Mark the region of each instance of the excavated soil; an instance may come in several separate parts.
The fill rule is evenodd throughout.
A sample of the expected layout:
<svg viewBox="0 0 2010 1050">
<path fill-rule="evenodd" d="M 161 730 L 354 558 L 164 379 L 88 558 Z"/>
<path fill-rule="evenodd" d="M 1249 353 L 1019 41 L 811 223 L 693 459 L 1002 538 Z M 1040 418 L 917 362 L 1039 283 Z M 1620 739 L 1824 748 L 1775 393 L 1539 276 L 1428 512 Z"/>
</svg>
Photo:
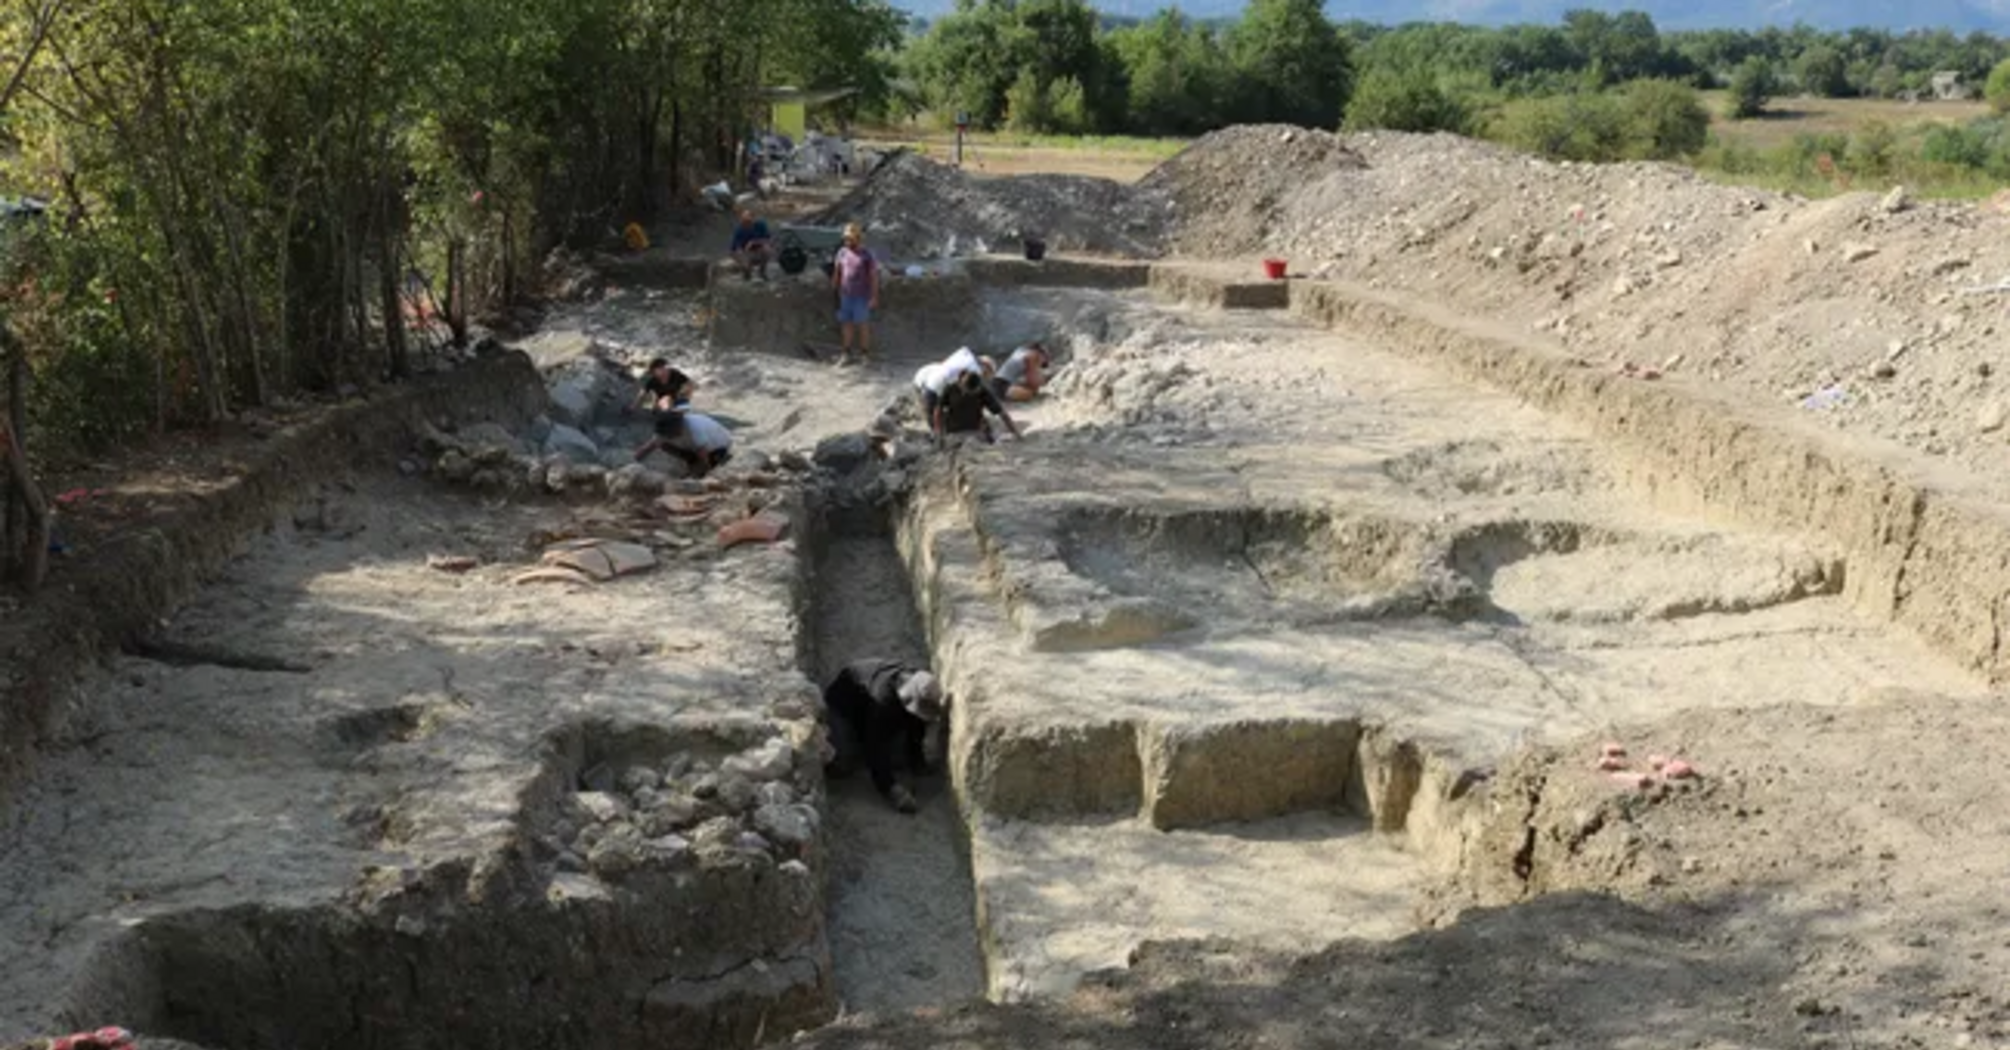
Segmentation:
<svg viewBox="0 0 2010 1050">
<path fill-rule="evenodd" d="M 1230 286 L 1214 265 L 1130 271 L 937 264 L 894 282 L 880 360 L 838 369 L 807 356 L 830 305 L 817 280 L 714 284 L 707 293 L 625 285 L 558 312 L 528 349 L 550 376 L 553 419 L 420 440 L 294 507 L 132 655 L 90 672 L 0 830 L 0 936 L 31 949 L 0 957 L 0 1038 L 111 1023 L 211 1047 L 486 1044 L 748 1046 L 792 1037 L 806 1047 L 2010 1046 L 2000 884 L 2010 833 L 1992 802 L 2006 720 L 1982 676 L 2000 663 L 1965 589 L 1938 630 L 1912 601 L 1991 561 L 1987 529 L 1943 550 L 1945 529 L 1983 511 L 1921 489 L 1905 526 L 1900 468 L 1737 416 L 1733 443 L 1684 425 L 1643 451 L 1636 421 L 1772 406 L 1987 468 L 2001 450 L 1987 403 L 1988 308 L 1955 287 L 1993 264 L 1992 218 L 1950 207 L 1850 198 L 1818 204 L 1709 186 L 1659 166 L 1553 167 L 1454 139 L 1243 128 L 1204 139 L 1137 187 L 948 178 L 917 158 L 895 162 L 827 217 L 874 219 L 898 254 L 946 255 L 947 238 L 1093 229 L 1113 255 L 1281 253 L 1334 284 Z M 814 686 L 862 655 L 932 661 L 953 693 L 941 777 L 922 780 L 923 813 L 897 815 L 860 778 L 824 785 Z M 1014 409 L 1028 440 L 930 453 L 913 432 L 876 442 L 861 433 L 921 364 L 963 344 L 994 353 L 1038 334 L 1064 366 L 1042 402 Z M 621 465 L 648 424 L 618 410 L 634 367 L 662 352 L 698 379 L 702 403 L 735 428 L 740 454 L 716 489 Z M 1575 381 L 1431 321 L 1435 299 L 1600 356 L 1662 366 L 1664 400 Z M 511 583 L 552 538 L 585 530 L 628 536 L 658 565 L 600 585 Z M 792 523 L 784 542 L 721 551 L 711 529 L 759 509 Z M 1145 292 L 1035 287 L 1065 279 L 1294 312 L 1178 307 Z M 1877 477 L 1885 504 L 1837 516 L 1853 477 Z M 1752 487 L 1793 460 L 1808 474 L 1768 496 Z M 1566 419 L 1477 384 L 1516 367 L 1516 391 Z M 568 467 L 523 457 L 532 444 L 580 449 Z M 1766 387 L 1843 388 L 1804 408 Z M 1403 317 L 1365 299 L 1395 287 L 1417 300 Z M 1729 400 L 1680 400 L 1706 376 Z"/>
</svg>

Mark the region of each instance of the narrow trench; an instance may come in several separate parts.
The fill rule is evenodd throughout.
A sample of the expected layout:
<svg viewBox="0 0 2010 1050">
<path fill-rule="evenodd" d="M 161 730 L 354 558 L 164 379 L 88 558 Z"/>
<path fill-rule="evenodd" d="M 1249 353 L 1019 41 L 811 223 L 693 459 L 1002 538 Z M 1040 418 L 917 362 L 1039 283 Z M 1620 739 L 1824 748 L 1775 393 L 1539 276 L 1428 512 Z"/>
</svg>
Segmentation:
<svg viewBox="0 0 2010 1050">
<path fill-rule="evenodd" d="M 982 998 L 986 978 L 975 923 L 975 900 L 966 843 L 953 793 L 940 769 L 945 748 L 935 739 L 930 749 L 937 773 L 912 782 L 921 810 L 913 816 L 900 814 L 877 794 L 864 772 L 829 783 L 828 841 L 830 850 L 829 937 L 838 994 L 846 1012 L 897 1011 Z M 829 536 L 818 558 L 811 612 L 813 641 L 808 671 L 822 685 L 849 661 L 871 658 L 896 659 L 928 667 L 930 656 L 906 571 L 883 513 L 856 511 L 832 516 Z"/>
</svg>

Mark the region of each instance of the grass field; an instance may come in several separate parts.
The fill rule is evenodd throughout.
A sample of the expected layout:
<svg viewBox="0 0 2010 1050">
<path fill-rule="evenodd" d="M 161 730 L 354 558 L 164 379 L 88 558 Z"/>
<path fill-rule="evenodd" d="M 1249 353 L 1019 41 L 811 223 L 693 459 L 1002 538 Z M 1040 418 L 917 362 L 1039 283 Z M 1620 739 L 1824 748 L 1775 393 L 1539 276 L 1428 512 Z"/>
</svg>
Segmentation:
<svg viewBox="0 0 2010 1050">
<path fill-rule="evenodd" d="M 1110 136 L 1025 135 L 1009 133 L 974 133 L 966 136 L 964 148 L 965 167 L 974 173 L 991 175 L 1060 174 L 1102 177 L 1132 182 L 1188 144 L 1185 140 Z M 955 157 L 954 133 L 923 131 L 910 128 L 871 129 L 861 134 L 861 142 L 879 148 L 898 146 L 914 149 L 935 160 L 947 162 Z"/>
<path fill-rule="evenodd" d="M 1728 120 L 1729 101 L 1727 92 L 1705 92 L 1705 102 L 1713 114 L 1712 131 L 1725 141 L 1761 150 L 1790 144 L 1797 135 L 1808 133 L 1848 133 L 1879 122 L 1899 132 L 1929 124 L 1959 124 L 1988 115 L 1988 106 L 1981 102 L 1907 102 L 1878 99 L 1775 98 L 1764 115 L 1748 120 Z"/>
</svg>

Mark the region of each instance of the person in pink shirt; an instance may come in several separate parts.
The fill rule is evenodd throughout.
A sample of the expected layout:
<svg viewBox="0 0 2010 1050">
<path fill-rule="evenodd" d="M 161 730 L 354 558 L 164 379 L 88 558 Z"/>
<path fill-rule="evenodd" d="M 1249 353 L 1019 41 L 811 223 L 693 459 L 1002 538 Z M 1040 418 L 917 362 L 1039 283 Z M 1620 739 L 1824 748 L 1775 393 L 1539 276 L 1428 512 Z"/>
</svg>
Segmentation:
<svg viewBox="0 0 2010 1050">
<path fill-rule="evenodd" d="M 872 313 L 880 306 L 881 280 L 879 261 L 863 244 L 863 229 L 854 222 L 845 228 L 842 247 L 837 251 L 832 272 L 833 285 L 839 296 L 838 320 L 840 324 L 843 360 L 851 360 L 855 341 L 860 361 L 870 359 Z"/>
</svg>

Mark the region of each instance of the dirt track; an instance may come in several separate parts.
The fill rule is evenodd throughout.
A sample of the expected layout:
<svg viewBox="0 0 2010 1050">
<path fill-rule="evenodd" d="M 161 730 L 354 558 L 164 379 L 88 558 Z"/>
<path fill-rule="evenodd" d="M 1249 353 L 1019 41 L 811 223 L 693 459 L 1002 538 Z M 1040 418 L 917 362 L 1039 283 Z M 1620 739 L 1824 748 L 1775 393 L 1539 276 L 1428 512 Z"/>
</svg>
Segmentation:
<svg viewBox="0 0 2010 1050">
<path fill-rule="evenodd" d="M 0 937 L 40 948 L 0 960 L 0 1036 L 117 1022 L 211 1046 L 750 1045 L 848 1014 L 803 1044 L 836 1047 L 1207 1046 L 2010 1046 L 2001 876 L 2010 840 L 1995 800 L 2007 726 L 1989 691 L 1992 534 L 1958 527 L 1988 506 L 1923 488 L 1906 534 L 1889 504 L 1914 476 L 1853 446 L 1725 413 L 1677 383 L 1572 378 L 1595 371 L 1433 334 L 1428 293 L 1378 306 L 1342 283 L 1251 293 L 1206 266 L 1151 275 L 1160 292 L 1292 307 L 1222 313 L 1135 291 L 1011 287 L 944 268 L 893 287 L 881 363 L 836 370 L 799 352 L 826 309 L 821 287 L 726 284 L 699 298 L 635 285 L 555 314 L 532 350 L 564 380 L 670 353 L 699 380 L 705 406 L 737 422 L 741 453 L 705 518 L 675 521 L 590 472 L 531 491 L 496 466 L 480 494 L 435 449 L 374 456 L 353 479 L 284 506 L 276 529 L 164 626 L 167 638 L 299 665 L 277 673 L 121 658 L 87 676 L 40 771 L 0 826 Z M 844 661 L 869 654 L 933 660 L 955 693 L 946 779 L 923 782 L 924 815 L 901 818 L 855 781 L 823 791 L 806 694 Z M 1070 361 L 1020 443 L 877 461 L 858 431 L 922 363 L 965 341 L 990 352 L 1040 333 Z M 540 533 L 586 523 L 638 536 L 662 562 L 652 573 L 593 586 L 515 587 Z M 1593 767 L 1605 742 L 1693 763 L 1701 776 L 1638 787 Z M 710 531 L 759 504 L 792 516 L 785 543 L 721 552 Z M 608 414 L 580 422 L 614 464 L 641 423 Z M 478 557 L 465 576 L 427 565 L 439 553 Z M 1400 166 L 1367 147 L 1370 180 Z"/>
</svg>

